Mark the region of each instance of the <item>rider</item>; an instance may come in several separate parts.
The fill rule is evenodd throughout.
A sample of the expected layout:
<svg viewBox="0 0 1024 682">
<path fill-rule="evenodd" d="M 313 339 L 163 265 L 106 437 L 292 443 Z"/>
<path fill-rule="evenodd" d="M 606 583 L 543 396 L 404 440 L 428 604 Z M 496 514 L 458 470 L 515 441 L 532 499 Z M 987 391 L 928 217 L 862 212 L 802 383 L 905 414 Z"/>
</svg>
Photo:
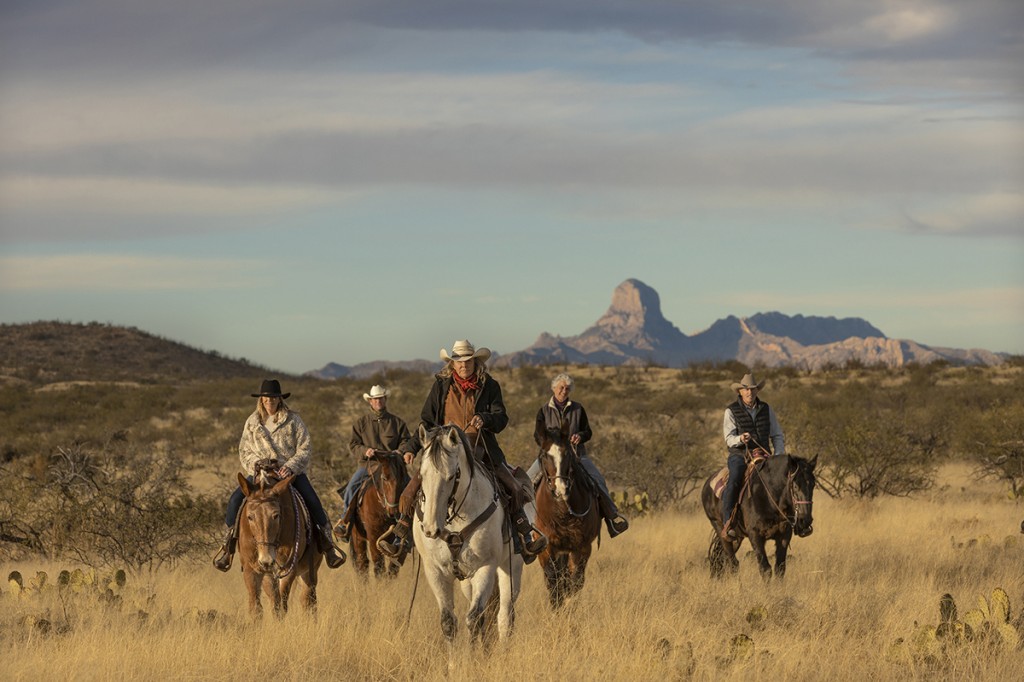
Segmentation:
<svg viewBox="0 0 1024 682">
<path fill-rule="evenodd" d="M 239 446 L 239 455 L 241 466 L 249 482 L 253 483 L 257 462 L 273 460 L 279 463 L 275 473 L 280 480 L 294 474 L 291 484 L 302 497 L 316 526 L 315 539 L 330 568 L 339 568 L 346 559 L 345 554 L 335 547 L 331 538 L 329 521 L 321 503 L 306 474 L 312 453 L 310 437 L 303 420 L 285 402 L 291 393 L 282 393 L 279 381 L 273 378 L 262 381 L 259 393 L 251 395 L 258 398 L 256 410 L 249 416 L 243 428 Z M 237 540 L 235 529 L 238 512 L 243 502 L 244 496 L 239 486 L 230 498 L 225 521 L 227 529 L 223 545 L 214 560 L 214 566 L 221 571 L 229 570 Z"/>
<path fill-rule="evenodd" d="M 621 516 L 609 492 L 605 479 L 587 453 L 585 445 L 593 436 L 584 406 L 568 398 L 574 386 L 574 381 L 567 373 L 560 373 L 551 382 L 552 397 L 537 412 L 534 437 L 538 444 L 542 445 L 545 432 L 560 433 L 563 422 L 568 423 L 569 443 L 577 456 L 584 469 L 598 487 L 599 508 L 607 526 L 610 537 L 614 537 L 628 529 L 628 520 Z M 541 477 L 541 466 L 539 457 L 531 466 L 528 473 L 536 487 Z"/>
<path fill-rule="evenodd" d="M 373 385 L 368 393 L 364 393 L 362 397 L 369 405 L 369 413 L 360 417 L 353 426 L 349 448 L 357 463 L 357 468 L 346 487 L 341 491 L 345 507 L 341 519 L 335 527 L 335 534 L 340 541 L 346 542 L 350 539 L 352 518 L 355 506 L 352 502 L 363 482 L 370 476 L 365 462 L 377 452 L 393 452 L 397 454 L 411 437 L 405 421 L 387 411 L 387 400 L 390 394 L 389 390 L 380 385 Z"/>
<path fill-rule="evenodd" d="M 506 427 L 508 421 L 499 384 L 486 371 L 486 361 L 492 353 L 486 348 L 477 349 L 467 340 L 454 341 L 451 355 L 442 348 L 439 355 L 446 365 L 436 376 L 421 412 L 422 425 L 429 430 L 447 424 L 454 424 L 462 429 L 476 448 L 475 457 L 491 470 L 511 500 L 511 516 L 523 557 L 529 562 L 547 546 L 547 538 L 530 523 L 523 509 L 524 492 L 508 464 L 495 436 Z M 401 497 L 401 515 L 399 520 L 377 545 L 382 551 L 392 557 L 403 557 L 411 547 L 410 528 L 414 500 L 422 480 L 415 474 Z M 404 448 L 405 461 L 409 465 L 421 446 L 415 434 Z"/>
<path fill-rule="evenodd" d="M 727 467 L 729 471 L 728 480 L 721 497 L 723 525 L 720 536 L 724 539 L 733 539 L 738 536 L 732 528 L 733 514 L 743 482 L 748 454 L 761 450 L 766 455 L 785 455 L 784 435 L 773 410 L 757 396 L 766 381 L 758 382 L 751 373 L 746 373 L 738 383 L 732 383 L 731 388 L 738 393 L 738 399 L 725 408 L 723 430 L 728 453 Z"/>
</svg>

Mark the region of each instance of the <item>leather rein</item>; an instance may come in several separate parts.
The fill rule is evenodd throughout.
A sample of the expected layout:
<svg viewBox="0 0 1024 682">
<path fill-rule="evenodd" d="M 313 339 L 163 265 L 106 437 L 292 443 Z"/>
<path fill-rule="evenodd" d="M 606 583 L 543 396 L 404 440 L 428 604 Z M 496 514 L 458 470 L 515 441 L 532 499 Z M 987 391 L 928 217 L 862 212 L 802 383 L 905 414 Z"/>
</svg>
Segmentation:
<svg viewBox="0 0 1024 682">
<path fill-rule="evenodd" d="M 580 513 L 572 509 L 570 498 L 576 478 L 577 471 L 582 468 L 579 462 L 580 458 L 575 445 L 571 445 L 571 455 L 570 466 L 572 470 L 571 475 L 567 477 L 558 475 L 550 476 L 545 472 L 544 477 L 547 488 L 553 500 L 560 501 L 555 494 L 555 483 L 559 480 L 565 481 L 565 488 L 566 492 L 564 504 L 569 515 L 575 518 L 582 518 L 589 514 L 593 505 L 593 495 L 587 495 L 587 508 Z M 540 457 L 552 457 L 549 453 L 542 451 Z"/>
</svg>

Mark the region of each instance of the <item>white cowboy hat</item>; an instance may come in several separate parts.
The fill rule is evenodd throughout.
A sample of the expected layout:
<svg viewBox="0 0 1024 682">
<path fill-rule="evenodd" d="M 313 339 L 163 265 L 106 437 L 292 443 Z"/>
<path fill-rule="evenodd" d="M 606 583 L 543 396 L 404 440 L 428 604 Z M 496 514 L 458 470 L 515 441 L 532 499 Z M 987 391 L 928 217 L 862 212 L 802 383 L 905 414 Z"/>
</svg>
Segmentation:
<svg viewBox="0 0 1024 682">
<path fill-rule="evenodd" d="M 735 382 L 731 384 L 732 390 L 737 391 L 742 388 L 756 388 L 759 390 L 766 384 L 766 380 L 759 381 L 758 383 L 752 373 L 746 373 L 738 383 Z"/>
<path fill-rule="evenodd" d="M 465 361 L 478 358 L 482 361 L 486 361 L 491 355 L 491 350 L 484 348 L 476 349 L 470 341 L 466 340 L 458 340 L 453 343 L 451 355 L 444 349 L 440 349 L 440 358 L 445 361 Z"/>
<path fill-rule="evenodd" d="M 391 394 L 389 390 L 380 385 L 373 385 L 368 393 L 364 393 L 363 396 L 364 401 L 368 402 L 372 399 L 385 398 Z"/>
</svg>

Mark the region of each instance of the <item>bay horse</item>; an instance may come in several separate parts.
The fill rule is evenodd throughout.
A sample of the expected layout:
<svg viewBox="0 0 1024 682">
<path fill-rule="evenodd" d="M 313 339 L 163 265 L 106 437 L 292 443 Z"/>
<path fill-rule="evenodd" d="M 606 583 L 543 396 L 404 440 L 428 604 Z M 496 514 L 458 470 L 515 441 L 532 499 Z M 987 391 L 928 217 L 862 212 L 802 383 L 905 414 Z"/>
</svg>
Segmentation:
<svg viewBox="0 0 1024 682">
<path fill-rule="evenodd" d="M 323 557 L 312 537 L 311 521 L 299 494 L 289 485 L 294 476 L 279 480 L 262 470 L 256 474 L 255 483 L 250 484 L 243 474 L 239 473 L 238 478 L 245 500 L 240 512 L 237 549 L 249 598 L 250 613 L 255 618 L 261 617 L 263 609 L 260 597 L 260 587 L 272 601 L 275 614 L 280 616 L 287 612 L 289 596 L 296 577 L 304 584 L 303 604 L 307 610 L 315 610 L 317 598 L 316 591 L 318 570 Z"/>
<path fill-rule="evenodd" d="M 599 537 L 601 524 L 598 499 L 591 482 L 578 457 L 569 444 L 568 424 L 564 423 L 560 433 L 548 432 L 541 434 L 541 452 L 539 456 L 542 478 L 536 493 L 537 527 L 548 539 L 548 545 L 539 557 L 547 585 L 551 607 L 557 609 L 582 589 L 593 541 Z"/>
<path fill-rule="evenodd" d="M 799 537 L 809 536 L 813 531 L 812 501 L 815 484 L 814 470 L 818 457 L 810 460 L 784 455 L 756 459 L 754 464 L 748 466 L 747 480 L 735 512 L 732 527 L 738 535 L 735 539 L 727 541 L 721 539 L 720 533 L 723 526 L 721 503 L 712 488 L 712 482 L 719 474 L 709 477 L 701 491 L 702 504 L 714 530 L 714 535 L 709 548 L 711 576 L 720 577 L 727 566 L 734 572 L 738 567 L 736 555 L 744 537 L 749 539 L 762 577 L 768 580 L 772 575 L 772 568 L 766 555 L 765 544 L 768 539 L 775 542 L 774 575 L 781 579 L 785 573 L 788 548 L 794 533 Z"/>
<path fill-rule="evenodd" d="M 377 547 L 377 540 L 397 521 L 399 497 L 408 479 L 401 455 L 393 452 L 376 451 L 366 462 L 368 477 L 361 487 L 352 503 L 357 505 L 353 515 L 350 543 L 355 569 L 364 577 L 368 575 L 371 560 L 376 577 L 395 577 L 402 565 L 397 562 L 386 562 L 384 556 Z"/>
<path fill-rule="evenodd" d="M 449 643 L 453 642 L 457 629 L 454 608 L 454 585 L 457 581 L 470 605 L 464 620 L 474 642 L 483 639 L 486 609 L 497 580 L 499 592 L 497 625 L 499 638 L 504 640 L 510 635 L 514 622 L 514 605 L 520 589 L 523 561 L 521 556 L 513 552 L 511 540 L 503 537 L 506 516 L 491 475 L 473 456 L 474 451 L 463 430 L 451 424 L 428 430 L 421 423 L 418 436 L 422 447 L 417 458 L 421 483 L 421 505 L 417 505 L 418 523 L 413 522 L 413 536 L 425 573 L 441 612 L 441 629 Z M 533 506 L 531 502 L 527 506 L 529 515 Z"/>
</svg>

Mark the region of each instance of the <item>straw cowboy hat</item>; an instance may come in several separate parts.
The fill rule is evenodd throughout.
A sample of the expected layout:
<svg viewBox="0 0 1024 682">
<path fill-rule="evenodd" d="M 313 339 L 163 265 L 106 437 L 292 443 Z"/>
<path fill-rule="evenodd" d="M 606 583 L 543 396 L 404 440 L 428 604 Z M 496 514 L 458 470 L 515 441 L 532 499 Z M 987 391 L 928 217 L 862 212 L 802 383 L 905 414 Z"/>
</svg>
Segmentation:
<svg viewBox="0 0 1024 682">
<path fill-rule="evenodd" d="M 252 397 L 279 397 L 286 400 L 290 395 L 290 393 L 282 393 L 280 383 L 277 379 L 266 379 L 262 381 L 259 393 L 251 394 Z"/>
<path fill-rule="evenodd" d="M 458 340 L 453 343 L 451 355 L 444 349 L 440 349 L 440 358 L 445 361 L 466 361 L 479 358 L 482 361 L 486 361 L 491 355 L 491 350 L 484 348 L 476 349 L 470 341 L 466 340 Z"/>
<path fill-rule="evenodd" d="M 363 396 L 364 401 L 369 402 L 371 399 L 386 398 L 391 394 L 389 390 L 380 385 L 373 385 L 368 393 L 364 393 Z"/>
<path fill-rule="evenodd" d="M 758 383 L 752 373 L 746 373 L 738 383 L 735 382 L 731 384 L 731 389 L 738 392 L 742 388 L 755 388 L 759 390 L 766 384 L 766 380 L 759 381 Z"/>
</svg>

